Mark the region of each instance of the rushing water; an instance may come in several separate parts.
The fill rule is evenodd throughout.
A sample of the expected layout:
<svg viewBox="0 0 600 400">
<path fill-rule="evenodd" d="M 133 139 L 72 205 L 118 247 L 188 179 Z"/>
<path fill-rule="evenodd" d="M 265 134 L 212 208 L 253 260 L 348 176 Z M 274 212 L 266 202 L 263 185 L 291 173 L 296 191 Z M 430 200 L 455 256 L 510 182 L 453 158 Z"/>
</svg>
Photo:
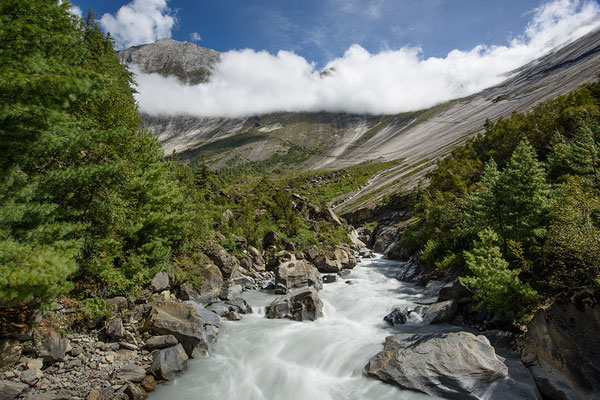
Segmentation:
<svg viewBox="0 0 600 400">
<path fill-rule="evenodd" d="M 401 389 L 363 376 L 363 368 L 371 357 L 382 349 L 384 338 L 393 333 L 445 329 L 441 327 L 424 327 L 415 319 L 400 327 L 390 327 L 381 319 L 395 307 L 410 307 L 421 296 L 422 288 L 392 279 L 399 266 L 398 262 L 378 258 L 363 261 L 348 276 L 335 283 L 325 285 L 319 296 L 324 304 L 324 317 L 312 322 L 299 322 L 283 319 L 271 320 L 264 317 L 264 309 L 276 296 L 258 291 L 246 292 L 244 296 L 254 309 L 254 314 L 243 316 L 242 321 L 224 322 L 217 346 L 209 358 L 190 360 L 186 371 L 169 384 L 162 385 L 150 396 L 152 400 L 181 400 L 185 399 L 220 400 L 272 400 L 425 399 L 430 397 Z"/>
</svg>

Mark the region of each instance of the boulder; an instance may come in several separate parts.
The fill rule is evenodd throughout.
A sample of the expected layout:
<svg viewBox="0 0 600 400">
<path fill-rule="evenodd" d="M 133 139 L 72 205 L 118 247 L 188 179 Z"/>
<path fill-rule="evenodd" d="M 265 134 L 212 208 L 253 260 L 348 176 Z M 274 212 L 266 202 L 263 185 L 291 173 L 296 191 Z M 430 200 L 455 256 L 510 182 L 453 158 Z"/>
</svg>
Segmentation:
<svg viewBox="0 0 600 400">
<path fill-rule="evenodd" d="M 2 340 L 0 343 L 0 370 L 9 370 L 12 365 L 18 362 L 21 356 L 22 350 L 22 346 L 18 340 Z"/>
<path fill-rule="evenodd" d="M 28 369 L 22 372 L 21 373 L 19 377 L 22 382 L 27 384 L 31 386 L 33 386 L 42 378 L 44 374 L 42 372 L 39 368 L 28 368 Z"/>
<path fill-rule="evenodd" d="M 146 340 L 145 345 L 150 349 L 160 349 L 170 347 L 178 344 L 177 339 L 172 335 L 161 335 L 157 336 L 153 336 Z"/>
<path fill-rule="evenodd" d="M 281 239 L 278 233 L 274 231 L 270 231 L 265 234 L 265 235 L 263 239 L 263 248 L 267 248 L 271 246 L 277 246 L 281 243 Z"/>
<path fill-rule="evenodd" d="M 180 343 L 176 345 L 162 350 L 155 355 L 150 370 L 153 375 L 160 379 L 168 380 L 172 380 L 176 374 L 186 369 L 188 357 L 184 349 Z"/>
<path fill-rule="evenodd" d="M 357 263 L 353 251 L 348 247 L 344 245 L 337 245 L 334 250 L 334 254 L 337 261 L 340 265 L 340 269 L 351 269 L 355 267 Z"/>
<path fill-rule="evenodd" d="M 318 290 L 322 289 L 322 283 L 320 275 L 317 269 L 311 264 L 305 260 L 294 260 L 280 263 L 275 269 L 275 294 L 286 294 L 291 290 L 306 287 L 313 287 Z"/>
<path fill-rule="evenodd" d="M 112 317 L 107 323 L 106 327 L 106 331 L 107 335 L 113 339 L 118 341 L 124 337 L 125 331 L 121 317 Z"/>
<path fill-rule="evenodd" d="M 209 325 L 213 325 L 219 327 L 222 325 L 219 315 L 208 309 L 207 309 L 199 304 L 192 301 L 185 301 L 184 303 L 192 306 L 195 308 L 196 312 L 202 319 L 204 326 Z"/>
<path fill-rule="evenodd" d="M 223 276 L 219 268 L 215 264 L 204 264 L 204 272 L 201 285 L 193 289 L 198 293 L 199 297 L 193 301 L 195 301 L 203 305 L 209 304 L 217 299 L 223 284 Z"/>
<path fill-rule="evenodd" d="M 150 284 L 150 288 L 153 292 L 158 293 L 163 291 L 169 289 L 170 285 L 169 284 L 169 276 L 167 272 L 163 270 L 163 271 L 158 272 L 153 278 Z"/>
<path fill-rule="evenodd" d="M 271 255 L 265 268 L 270 271 L 274 270 L 277 266 L 283 263 L 296 260 L 295 255 L 289 252 L 284 250 Z"/>
<path fill-rule="evenodd" d="M 55 331 L 50 331 L 43 341 L 38 347 L 39 349 L 39 356 L 43 358 L 47 362 L 63 361 L 65 358 L 69 344 L 69 340 L 63 337 Z"/>
<path fill-rule="evenodd" d="M 153 305 L 148 315 L 140 328 L 141 332 L 150 330 L 163 335 L 173 335 L 184 348 L 188 356 L 193 357 L 206 353 L 209 349 L 209 345 L 204 334 L 204 324 L 202 319 L 197 313 L 195 307 L 173 301 L 163 301 Z"/>
<path fill-rule="evenodd" d="M 423 324 L 431 324 L 442 323 L 450 321 L 456 312 L 458 308 L 457 303 L 453 300 L 446 301 L 435 303 L 429 306 L 425 313 L 423 317 Z"/>
<path fill-rule="evenodd" d="M 129 400 L 144 400 L 148 398 L 148 395 L 144 389 L 130 382 L 128 382 L 124 391 L 124 392 L 128 397 Z"/>
<path fill-rule="evenodd" d="M 391 243 L 383 252 L 385 258 L 393 260 L 406 261 L 410 258 L 411 254 L 402 244 L 400 240 L 396 240 Z"/>
<path fill-rule="evenodd" d="M 251 314 L 253 311 L 250 305 L 242 298 L 238 297 L 231 300 L 228 300 L 223 303 L 230 307 L 230 311 L 232 308 L 234 309 L 238 312 L 242 314 Z"/>
<path fill-rule="evenodd" d="M 600 342 L 597 337 L 600 330 L 600 289 L 596 288 L 569 291 L 559 295 L 550 307 L 538 310 L 528 327 L 523 344 L 524 356 L 528 354 L 536 362 L 527 362 L 541 393 L 548 398 L 573 399 L 600 399 Z"/>
<path fill-rule="evenodd" d="M 146 375 L 145 369 L 137 364 L 129 363 L 114 371 L 111 378 L 116 380 L 134 382 L 138 383 L 142 381 Z"/>
<path fill-rule="evenodd" d="M 15 399 L 22 393 L 30 387 L 26 384 L 4 380 L 0 380 L 0 399 L 5 400 L 11 400 Z"/>
<path fill-rule="evenodd" d="M 472 300 L 474 295 L 472 291 L 468 288 L 458 279 L 453 281 L 446 284 L 440 289 L 439 294 L 439 301 L 454 300 L 458 304 L 464 304 L 468 303 Z"/>
<path fill-rule="evenodd" d="M 466 332 L 415 335 L 411 334 L 399 334 L 386 337 L 384 349 L 370 360 L 365 369 L 366 375 L 398 386 L 405 389 L 445 398 L 472 400 L 479 399 L 483 391 L 493 382 L 505 379 L 508 374 L 508 368 L 496 355 L 494 349 L 485 337 Z M 507 395 L 499 398 L 514 398 Z"/>
<path fill-rule="evenodd" d="M 221 273 L 223 278 L 227 280 L 238 276 L 240 268 L 240 264 L 236 257 L 230 254 L 221 246 L 217 243 L 212 240 L 209 244 L 209 248 L 206 254 L 214 263 L 219 269 Z"/>
<path fill-rule="evenodd" d="M 335 274 L 327 274 L 329 275 L 325 275 L 322 277 L 323 283 L 333 283 L 337 281 L 337 277 L 339 277 Z"/>
<path fill-rule="evenodd" d="M 221 290 L 218 297 L 222 300 L 228 300 L 233 299 L 237 297 L 242 293 L 243 289 L 242 285 L 236 284 L 233 284 L 229 285 L 224 285 Z"/>
<path fill-rule="evenodd" d="M 219 303 L 213 303 L 206 307 L 206 309 L 212 312 L 221 317 L 226 317 L 228 313 L 229 314 L 230 310 L 228 306 L 221 302 L 217 302 Z"/>
<path fill-rule="evenodd" d="M 264 260 L 259 250 L 252 246 L 248 246 L 248 253 L 252 260 L 252 268 L 256 271 L 261 272 L 265 271 L 265 267 L 266 265 Z"/>
<path fill-rule="evenodd" d="M 405 324 L 408 319 L 408 314 L 406 310 L 405 309 L 395 308 L 394 310 L 383 318 L 384 321 L 393 326 L 403 324 Z"/>
<path fill-rule="evenodd" d="M 319 298 L 316 290 L 312 288 L 304 288 L 292 292 L 284 296 L 276 298 L 265 310 L 267 318 L 286 318 L 298 321 L 311 320 L 315 320 L 323 315 L 322 310 L 323 304 Z"/>
</svg>

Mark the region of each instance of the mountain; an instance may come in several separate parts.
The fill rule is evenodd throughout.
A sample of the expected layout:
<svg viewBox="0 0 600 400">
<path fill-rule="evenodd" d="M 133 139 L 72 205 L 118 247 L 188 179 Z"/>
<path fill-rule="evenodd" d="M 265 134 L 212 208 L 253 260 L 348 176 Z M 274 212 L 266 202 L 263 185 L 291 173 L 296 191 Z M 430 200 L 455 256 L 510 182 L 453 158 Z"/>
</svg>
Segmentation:
<svg viewBox="0 0 600 400">
<path fill-rule="evenodd" d="M 595 31 L 517 70 L 504 82 L 474 95 L 440 104 L 429 109 L 393 115 L 370 116 L 339 113 L 275 113 L 247 118 L 201 118 L 188 116 L 166 117 L 143 115 L 143 120 L 160 141 L 166 154 L 176 151 L 184 162 L 200 156 L 215 168 L 262 160 L 292 150 L 303 153 L 291 167 L 297 169 L 338 169 L 366 162 L 402 160 L 393 167 L 376 176 L 359 192 L 337 202 L 336 211 L 350 212 L 360 207 L 374 205 L 391 192 L 410 189 L 429 170 L 435 167 L 435 161 L 447 154 L 455 146 L 482 131 L 486 119 L 496 120 L 516 112 L 527 111 L 540 102 L 568 92 L 582 84 L 597 79 L 600 72 L 600 31 Z M 160 40 L 152 44 L 129 48 L 119 53 L 123 62 L 137 65 L 144 71 L 176 76 L 184 82 L 198 83 L 208 79 L 211 67 L 219 60 L 219 52 L 191 44 L 168 40 Z"/>
</svg>

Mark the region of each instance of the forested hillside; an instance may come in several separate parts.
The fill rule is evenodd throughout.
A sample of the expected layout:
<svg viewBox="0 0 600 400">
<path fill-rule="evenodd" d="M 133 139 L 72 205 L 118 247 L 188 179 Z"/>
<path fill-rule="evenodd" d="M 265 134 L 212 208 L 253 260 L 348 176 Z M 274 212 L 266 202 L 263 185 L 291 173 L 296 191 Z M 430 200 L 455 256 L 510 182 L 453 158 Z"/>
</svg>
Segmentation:
<svg viewBox="0 0 600 400">
<path fill-rule="evenodd" d="M 463 281 L 476 290 L 482 307 L 518 319 L 527 319 L 536 306 L 560 291 L 575 287 L 600 285 L 600 83 L 585 85 L 567 95 L 540 104 L 527 114 L 515 113 L 509 118 L 486 122 L 485 133 L 456 148 L 429 176 L 430 184 L 418 190 L 414 197 L 414 220 L 403 239 L 403 244 L 414 252 L 419 251 L 421 261 L 440 270 L 457 269 L 463 271 Z"/>
</svg>

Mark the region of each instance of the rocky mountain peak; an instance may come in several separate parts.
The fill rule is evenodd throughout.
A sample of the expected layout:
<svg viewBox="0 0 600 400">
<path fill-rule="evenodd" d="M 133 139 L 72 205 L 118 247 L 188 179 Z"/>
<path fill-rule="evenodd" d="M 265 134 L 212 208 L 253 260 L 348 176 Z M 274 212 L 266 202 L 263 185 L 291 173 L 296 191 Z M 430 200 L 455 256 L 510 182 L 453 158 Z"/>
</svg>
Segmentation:
<svg viewBox="0 0 600 400">
<path fill-rule="evenodd" d="M 136 46 L 118 52 L 119 57 L 122 62 L 126 64 L 136 64 L 144 73 L 158 73 L 164 76 L 175 76 L 184 82 L 190 84 L 195 84 L 203 82 L 207 80 L 211 70 L 216 63 L 220 60 L 220 53 L 214 49 L 205 48 L 189 42 L 182 42 L 170 39 L 161 39 L 153 43 Z"/>
</svg>

